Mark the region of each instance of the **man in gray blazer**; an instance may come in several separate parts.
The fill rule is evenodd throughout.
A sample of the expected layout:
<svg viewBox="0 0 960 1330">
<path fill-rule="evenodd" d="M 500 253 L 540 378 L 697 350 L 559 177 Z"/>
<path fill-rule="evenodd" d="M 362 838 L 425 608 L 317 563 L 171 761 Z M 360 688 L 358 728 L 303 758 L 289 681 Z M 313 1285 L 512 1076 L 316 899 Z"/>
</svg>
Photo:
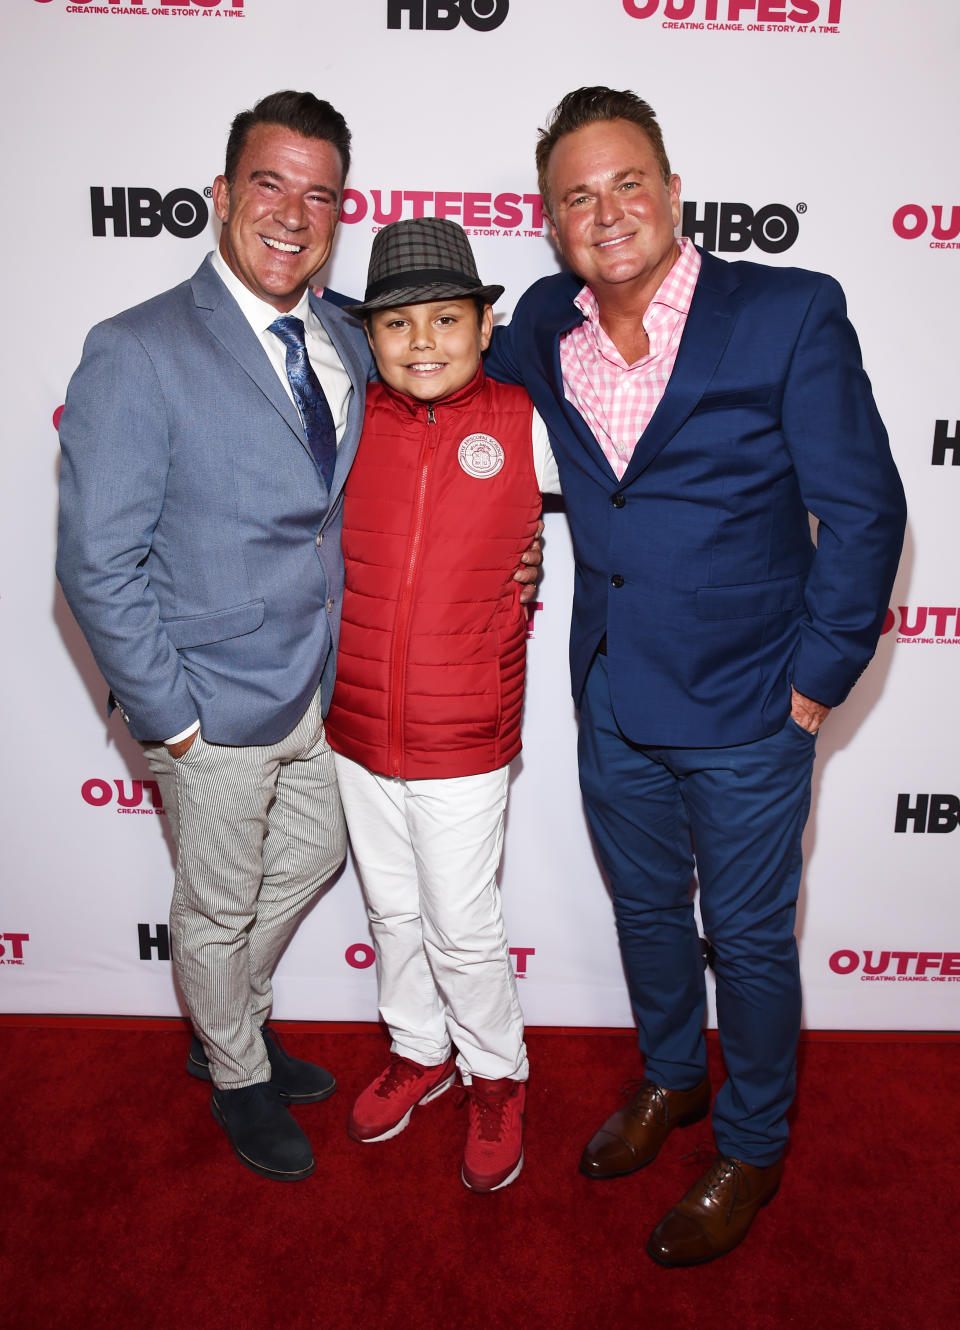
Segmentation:
<svg viewBox="0 0 960 1330">
<path fill-rule="evenodd" d="M 288 1056 L 266 1023 L 271 1003 L 271 974 L 298 921 L 345 854 L 345 830 L 322 717 L 331 700 L 343 579 L 340 537 L 343 486 L 358 444 L 370 359 L 363 332 L 335 304 L 314 298 L 307 285 L 330 255 L 349 160 L 350 134 L 341 114 L 307 92 L 268 96 L 233 122 L 223 174 L 214 183 L 214 207 L 223 227 L 220 245 L 189 281 L 92 329 L 68 391 L 60 428 L 63 454 L 57 576 L 115 700 L 160 782 L 178 850 L 171 923 L 175 973 L 197 1033 L 189 1069 L 213 1081 L 212 1108 L 242 1163 L 273 1180 L 305 1179 L 315 1168 L 309 1141 L 287 1110 L 290 1104 L 324 1099 L 336 1086 L 328 1071 Z"/>
</svg>

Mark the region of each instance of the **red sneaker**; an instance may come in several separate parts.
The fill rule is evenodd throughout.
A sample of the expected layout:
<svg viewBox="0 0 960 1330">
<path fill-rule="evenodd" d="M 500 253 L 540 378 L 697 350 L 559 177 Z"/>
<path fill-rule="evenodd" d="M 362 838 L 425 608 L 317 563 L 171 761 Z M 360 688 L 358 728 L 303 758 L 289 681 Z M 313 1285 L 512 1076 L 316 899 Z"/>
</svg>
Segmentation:
<svg viewBox="0 0 960 1330">
<path fill-rule="evenodd" d="M 523 1120 L 526 1083 L 508 1079 L 488 1080 L 474 1076 L 470 1085 L 466 1086 L 469 1104 L 468 1131 L 462 1166 L 462 1180 L 468 1188 L 477 1192 L 490 1192 L 506 1186 L 518 1176 L 523 1166 Z"/>
<path fill-rule="evenodd" d="M 365 1143 L 386 1140 L 400 1133 L 407 1125 L 414 1108 L 439 1096 L 452 1086 L 455 1075 L 455 1058 L 452 1054 L 442 1065 L 424 1066 L 394 1053 L 387 1067 L 358 1097 L 351 1110 L 347 1130 L 352 1139 Z"/>
</svg>

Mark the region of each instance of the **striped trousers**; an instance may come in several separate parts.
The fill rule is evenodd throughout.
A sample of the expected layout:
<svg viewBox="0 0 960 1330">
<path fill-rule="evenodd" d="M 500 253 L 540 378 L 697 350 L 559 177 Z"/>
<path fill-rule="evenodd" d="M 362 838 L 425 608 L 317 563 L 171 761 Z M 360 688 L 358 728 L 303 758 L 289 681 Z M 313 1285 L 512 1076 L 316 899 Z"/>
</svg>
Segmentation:
<svg viewBox="0 0 960 1330">
<path fill-rule="evenodd" d="M 176 872 L 170 919 L 172 955 L 176 978 L 193 1023 L 207 1053 L 213 1081 L 219 1088 L 230 1089 L 270 1080 L 270 1067 L 261 1033 L 272 1003 L 271 975 L 280 956 L 311 901 L 346 856 L 346 835 L 332 755 L 324 736 L 319 688 L 306 712 L 292 732 L 274 745 L 239 747 L 208 743 L 199 735 L 182 758 L 173 759 L 164 745 L 146 745 L 146 757 L 160 787 L 177 851 Z"/>
</svg>

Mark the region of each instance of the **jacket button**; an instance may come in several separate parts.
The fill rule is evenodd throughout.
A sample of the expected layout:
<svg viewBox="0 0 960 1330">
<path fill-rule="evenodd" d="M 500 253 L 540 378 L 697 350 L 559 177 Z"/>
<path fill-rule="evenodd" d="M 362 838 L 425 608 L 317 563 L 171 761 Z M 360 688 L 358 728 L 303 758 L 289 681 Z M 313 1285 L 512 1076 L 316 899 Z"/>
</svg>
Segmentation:
<svg viewBox="0 0 960 1330">
<path fill-rule="evenodd" d="M 323 532 L 318 532 L 315 543 L 318 548 L 322 545 L 323 541 Z"/>
<path fill-rule="evenodd" d="M 614 508 L 621 509 L 625 506 L 625 497 L 623 493 L 619 492 L 612 495 L 612 504 Z"/>
<path fill-rule="evenodd" d="M 328 613 L 332 613 L 334 608 L 334 601 L 332 597 L 328 597 L 326 601 L 326 610 Z"/>
<path fill-rule="evenodd" d="M 616 573 L 611 576 L 611 585 L 615 588 L 623 587 L 625 579 L 620 573 Z"/>
</svg>

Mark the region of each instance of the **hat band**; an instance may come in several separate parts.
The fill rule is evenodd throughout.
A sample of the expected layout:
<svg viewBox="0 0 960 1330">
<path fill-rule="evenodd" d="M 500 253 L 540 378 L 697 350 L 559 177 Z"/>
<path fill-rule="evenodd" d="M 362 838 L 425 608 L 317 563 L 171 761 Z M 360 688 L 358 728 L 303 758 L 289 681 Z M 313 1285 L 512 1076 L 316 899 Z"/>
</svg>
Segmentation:
<svg viewBox="0 0 960 1330">
<path fill-rule="evenodd" d="M 367 285 L 365 296 L 365 303 L 391 290 L 400 290 L 410 287 L 438 283 L 452 284 L 469 288 L 478 288 L 482 285 L 479 278 L 458 270 L 435 268 L 405 270 L 388 276 Z"/>
</svg>

